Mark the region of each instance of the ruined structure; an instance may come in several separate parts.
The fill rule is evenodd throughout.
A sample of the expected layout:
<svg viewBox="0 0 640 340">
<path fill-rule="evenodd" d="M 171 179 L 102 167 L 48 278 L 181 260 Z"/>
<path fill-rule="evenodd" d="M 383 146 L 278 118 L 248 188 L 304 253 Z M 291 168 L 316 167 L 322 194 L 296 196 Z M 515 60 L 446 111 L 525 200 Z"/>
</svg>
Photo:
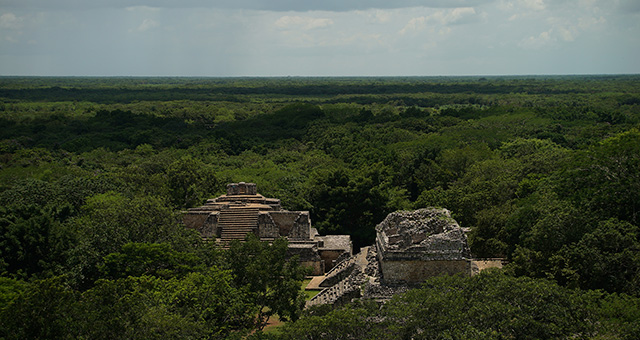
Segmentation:
<svg viewBox="0 0 640 340">
<path fill-rule="evenodd" d="M 400 211 L 389 214 L 376 228 L 377 236 L 375 245 L 364 248 L 359 254 L 346 258 L 324 276 L 315 280 L 316 289 L 323 289 L 314 298 L 307 302 L 307 306 L 322 304 L 339 304 L 348 302 L 355 298 L 365 298 L 385 301 L 395 294 L 417 286 L 430 277 L 447 274 L 473 275 L 484 269 L 492 267 L 502 267 L 502 260 L 498 259 L 475 260 L 471 257 L 465 232 L 452 217 L 448 210 L 440 208 L 427 208 L 414 211 Z"/>
<path fill-rule="evenodd" d="M 256 184 L 240 182 L 227 184 L 227 194 L 208 200 L 204 206 L 190 209 L 184 214 L 183 220 L 186 227 L 198 230 L 204 238 L 213 239 L 224 244 L 234 240 L 244 240 L 248 233 L 256 234 L 261 240 L 269 241 L 281 237 L 287 238 L 289 242 L 289 255 L 298 255 L 303 265 L 313 267 L 313 275 L 321 275 L 332 268 L 340 256 L 352 254 L 352 245 L 349 235 L 336 235 L 320 236 L 315 228 L 311 227 L 311 220 L 308 211 L 289 211 L 282 209 L 279 199 L 264 197 L 258 193 Z"/>
<path fill-rule="evenodd" d="M 382 277 L 385 283 L 393 284 L 408 283 L 420 283 L 430 277 L 443 274 L 471 274 L 471 256 L 467 242 L 467 237 L 462 229 L 446 209 L 431 208 L 412 211 L 400 211 L 389 214 L 376 228 L 377 235 L 376 239 L 377 255 L 380 266 Z"/>
</svg>

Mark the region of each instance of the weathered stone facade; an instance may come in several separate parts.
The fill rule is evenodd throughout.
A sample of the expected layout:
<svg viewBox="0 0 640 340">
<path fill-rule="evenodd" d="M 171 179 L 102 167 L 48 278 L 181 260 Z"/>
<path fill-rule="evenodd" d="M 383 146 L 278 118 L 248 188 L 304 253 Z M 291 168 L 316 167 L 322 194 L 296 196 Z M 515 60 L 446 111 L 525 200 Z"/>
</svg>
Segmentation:
<svg viewBox="0 0 640 340">
<path fill-rule="evenodd" d="M 499 259 L 491 259 L 475 260 L 471 257 L 465 233 L 446 209 L 428 208 L 414 211 L 400 211 L 389 214 L 376 228 L 377 236 L 375 245 L 363 248 L 361 253 L 343 259 L 317 283 L 317 288 L 323 289 L 314 298 L 307 302 L 307 307 L 322 304 L 339 304 L 348 302 L 355 298 L 363 298 L 384 301 L 396 294 L 418 286 L 430 277 L 449 274 L 475 275 L 483 269 L 495 267 L 501 268 L 503 260 Z"/>
<path fill-rule="evenodd" d="M 296 255 L 300 258 L 301 263 L 312 268 L 314 275 L 319 275 L 332 268 L 338 257 L 344 254 L 348 256 L 352 254 L 352 247 L 349 235 L 325 236 L 320 236 L 312 226 L 308 211 L 289 211 L 282 209 L 279 199 L 264 197 L 258 193 L 256 184 L 240 182 L 227 184 L 227 194 L 208 200 L 204 206 L 190 209 L 184 214 L 183 221 L 186 227 L 198 230 L 205 239 L 213 239 L 224 244 L 232 240 L 244 240 L 248 233 L 256 234 L 261 240 L 269 241 L 281 237 L 289 239 L 289 252 L 291 256 Z"/>
<path fill-rule="evenodd" d="M 376 228 L 377 235 L 376 243 L 383 281 L 392 284 L 421 282 L 432 276 L 457 273 L 470 274 L 471 264 L 471 257 L 465 233 L 446 209 L 429 208 L 413 211 L 400 211 L 389 214 Z"/>
</svg>

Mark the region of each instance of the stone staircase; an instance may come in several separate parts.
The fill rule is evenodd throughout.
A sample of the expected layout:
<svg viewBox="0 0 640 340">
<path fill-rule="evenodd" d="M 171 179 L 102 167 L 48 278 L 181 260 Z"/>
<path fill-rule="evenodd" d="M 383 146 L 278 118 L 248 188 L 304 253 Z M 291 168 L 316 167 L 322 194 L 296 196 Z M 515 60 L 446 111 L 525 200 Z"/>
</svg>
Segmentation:
<svg viewBox="0 0 640 340">
<path fill-rule="evenodd" d="M 310 300 L 306 302 L 306 308 L 308 308 L 316 305 L 331 304 L 335 306 L 345 304 L 356 298 L 361 297 L 360 281 L 357 277 L 361 270 L 357 268 L 351 273 L 354 277 L 350 279 L 349 278 L 345 279 L 330 287 L 325 288 L 316 295 Z"/>
<path fill-rule="evenodd" d="M 344 260 L 339 263 L 326 274 L 324 279 L 319 283 L 319 287 L 326 287 L 306 303 L 306 308 L 317 305 L 328 304 L 339 305 L 347 303 L 356 298 L 360 298 L 362 294 L 361 286 L 369 280 L 364 272 L 365 268 L 369 266 L 369 261 L 375 261 L 375 257 L 371 256 L 370 247 L 364 247 L 359 253 Z"/>
<path fill-rule="evenodd" d="M 255 208 L 234 208 L 230 209 L 222 210 L 218 218 L 218 228 L 221 228 L 221 234 L 220 239 L 223 243 L 227 243 L 233 240 L 244 240 L 248 234 L 257 230 L 258 215 L 259 209 Z"/>
<path fill-rule="evenodd" d="M 329 272 L 325 274 L 325 279 L 318 285 L 321 287 L 330 287 L 335 285 L 349 276 L 353 271 L 356 267 L 357 263 L 357 259 L 355 255 L 349 258 L 342 261 L 333 267 Z"/>
</svg>

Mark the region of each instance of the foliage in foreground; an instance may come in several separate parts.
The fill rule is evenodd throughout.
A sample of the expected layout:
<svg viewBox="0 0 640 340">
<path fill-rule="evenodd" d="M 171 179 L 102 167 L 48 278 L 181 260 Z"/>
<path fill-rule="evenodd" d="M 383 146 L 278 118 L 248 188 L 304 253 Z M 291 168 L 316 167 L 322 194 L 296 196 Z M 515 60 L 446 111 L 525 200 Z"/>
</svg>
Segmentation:
<svg viewBox="0 0 640 340">
<path fill-rule="evenodd" d="M 321 309 L 309 312 L 297 322 L 285 325 L 280 335 L 281 339 L 487 339 L 557 339 L 576 338 L 580 339 L 607 338 L 632 339 L 640 332 L 640 299 L 624 295 L 608 294 L 596 291 L 583 291 L 564 288 L 550 281 L 511 277 L 500 270 L 492 270 L 471 278 L 442 276 L 428 280 L 423 287 L 395 297 L 389 302 L 381 306 L 374 302 L 361 302 L 328 312 Z"/>
<path fill-rule="evenodd" d="M 145 339 L 160 338 L 183 339 L 220 339 L 241 337 L 256 329 L 262 329 L 270 316 L 276 314 L 283 319 L 295 320 L 299 316 L 304 299 L 299 289 L 305 271 L 295 262 L 286 259 L 287 243 L 284 239 L 275 240 L 272 246 L 251 237 L 246 243 L 234 243 L 228 251 L 216 250 L 200 253 L 204 258 L 198 258 L 198 254 L 176 251 L 167 244 L 128 243 L 122 247 L 122 252 L 109 254 L 105 259 L 101 271 L 104 277 L 93 282 L 87 290 L 74 289 L 67 277 L 58 276 L 27 283 L 19 280 L 4 278 L 0 281 L 0 339 Z M 223 267 L 207 265 L 212 261 L 224 264 Z M 234 262 L 231 258 L 242 259 Z M 218 256 L 217 261 L 210 256 Z"/>
</svg>

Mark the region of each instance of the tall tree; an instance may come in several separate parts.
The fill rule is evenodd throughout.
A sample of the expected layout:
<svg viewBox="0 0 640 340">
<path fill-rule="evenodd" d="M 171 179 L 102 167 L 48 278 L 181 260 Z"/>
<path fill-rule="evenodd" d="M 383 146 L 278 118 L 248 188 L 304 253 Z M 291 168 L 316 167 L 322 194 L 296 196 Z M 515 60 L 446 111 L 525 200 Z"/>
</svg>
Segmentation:
<svg viewBox="0 0 640 340">
<path fill-rule="evenodd" d="M 271 316 L 276 314 L 283 320 L 297 320 L 304 304 L 304 295 L 300 291 L 300 285 L 305 276 L 306 269 L 300 266 L 296 257 L 291 258 L 287 256 L 288 240 L 281 238 L 277 239 L 271 243 L 260 241 L 254 234 L 250 234 L 245 242 L 232 242 L 227 254 L 228 265 L 232 272 L 236 286 L 247 290 L 252 302 L 258 307 L 256 320 L 258 329 L 263 329 Z"/>
</svg>

